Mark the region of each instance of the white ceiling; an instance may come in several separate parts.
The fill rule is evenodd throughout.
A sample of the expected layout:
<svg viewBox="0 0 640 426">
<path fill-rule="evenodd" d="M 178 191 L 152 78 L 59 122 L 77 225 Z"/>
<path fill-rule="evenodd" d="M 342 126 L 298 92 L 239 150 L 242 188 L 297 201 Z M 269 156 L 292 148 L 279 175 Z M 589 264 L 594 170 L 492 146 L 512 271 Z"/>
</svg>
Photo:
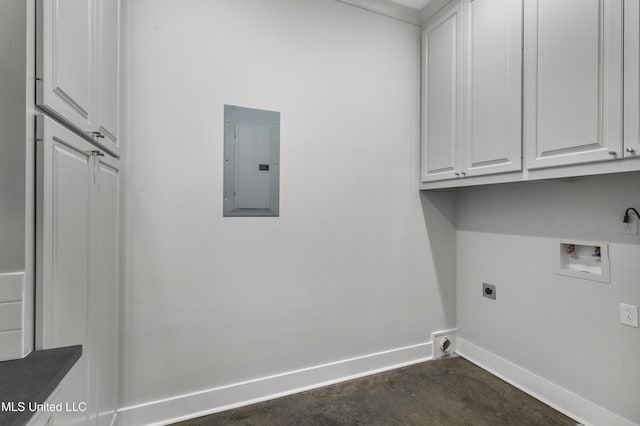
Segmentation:
<svg viewBox="0 0 640 426">
<path fill-rule="evenodd" d="M 417 10 L 421 10 L 425 5 L 431 1 L 429 0 L 391 0 L 392 2 L 406 6 Z"/>
</svg>

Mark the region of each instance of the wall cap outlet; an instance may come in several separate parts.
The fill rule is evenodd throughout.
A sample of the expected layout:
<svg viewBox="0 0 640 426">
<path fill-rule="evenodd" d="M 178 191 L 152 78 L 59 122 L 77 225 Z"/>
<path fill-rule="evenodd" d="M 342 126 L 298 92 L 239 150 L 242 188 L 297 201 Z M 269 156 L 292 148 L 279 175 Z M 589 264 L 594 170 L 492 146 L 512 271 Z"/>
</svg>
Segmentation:
<svg viewBox="0 0 640 426">
<path fill-rule="evenodd" d="M 433 357 L 435 359 L 450 355 L 455 354 L 456 348 L 456 343 L 457 327 L 456 329 L 452 329 L 435 332 L 432 333 L 432 337 Z"/>
<path fill-rule="evenodd" d="M 496 292 L 496 286 L 492 284 L 487 283 L 483 283 L 482 286 L 482 293 L 483 297 L 495 300 L 497 295 Z"/>
</svg>

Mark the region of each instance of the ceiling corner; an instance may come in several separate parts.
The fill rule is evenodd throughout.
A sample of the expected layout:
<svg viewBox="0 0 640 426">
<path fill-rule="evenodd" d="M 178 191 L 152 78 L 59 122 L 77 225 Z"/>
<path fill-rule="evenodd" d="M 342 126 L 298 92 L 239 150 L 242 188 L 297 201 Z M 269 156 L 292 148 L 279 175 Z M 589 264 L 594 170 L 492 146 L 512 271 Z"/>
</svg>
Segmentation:
<svg viewBox="0 0 640 426">
<path fill-rule="evenodd" d="M 419 22 L 418 25 L 423 25 L 427 20 L 433 16 L 443 7 L 451 0 L 429 0 L 424 6 L 418 13 L 419 18 L 418 19 Z"/>
<path fill-rule="evenodd" d="M 424 22 L 421 15 L 421 11 L 390 0 L 337 0 L 337 1 L 386 16 L 419 26 Z"/>
</svg>

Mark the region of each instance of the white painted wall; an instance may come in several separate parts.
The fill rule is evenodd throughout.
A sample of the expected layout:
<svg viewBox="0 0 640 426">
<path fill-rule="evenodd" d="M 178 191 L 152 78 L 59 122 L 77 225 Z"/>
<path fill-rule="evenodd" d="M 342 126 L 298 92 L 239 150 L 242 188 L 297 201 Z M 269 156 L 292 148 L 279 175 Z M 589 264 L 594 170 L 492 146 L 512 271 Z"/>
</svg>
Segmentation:
<svg viewBox="0 0 640 426">
<path fill-rule="evenodd" d="M 640 237 L 618 236 L 618 224 L 626 207 L 640 207 L 639 172 L 616 175 L 582 178 L 572 182 L 517 184 L 462 192 L 458 198 L 457 271 L 457 312 L 459 336 L 635 423 L 640 423 L 640 407 L 637 402 L 640 391 L 640 330 L 619 324 L 619 302 L 640 305 Z M 610 243 L 611 284 L 554 275 L 558 239 L 603 241 Z M 492 301 L 481 296 L 482 281 L 497 285 L 497 301 Z"/>
<path fill-rule="evenodd" d="M 419 28 L 332 0 L 124 0 L 123 132 L 124 161 L 122 403 L 124 407 L 297 369 L 430 341 L 430 332 L 455 326 L 455 212 L 452 195 L 436 193 L 422 199 L 417 189 L 419 137 Z M 222 218 L 223 110 L 224 103 L 281 111 L 281 218 Z"/>
<path fill-rule="evenodd" d="M 15 273 L 24 274 L 22 322 L 23 333 L 20 339 L 20 350 L 6 347 L 4 353 L 27 355 L 33 348 L 34 296 L 35 192 L 35 117 L 35 0 L 5 0 L 0 3 L 0 274 L 8 273 L 3 280 Z"/>
<path fill-rule="evenodd" d="M 23 0 L 7 0 L 0 3 L 0 161 L 0 272 L 25 271 L 25 148 L 25 102 L 26 90 L 25 68 L 27 63 L 26 34 L 25 26 L 27 21 L 26 17 L 27 3 Z"/>
</svg>

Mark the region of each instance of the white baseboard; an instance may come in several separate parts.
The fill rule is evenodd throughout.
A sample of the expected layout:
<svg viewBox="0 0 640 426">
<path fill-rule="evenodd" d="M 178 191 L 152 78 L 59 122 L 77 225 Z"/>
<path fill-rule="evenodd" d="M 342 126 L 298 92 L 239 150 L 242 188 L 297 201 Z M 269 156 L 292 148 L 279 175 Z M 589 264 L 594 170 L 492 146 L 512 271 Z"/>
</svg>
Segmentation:
<svg viewBox="0 0 640 426">
<path fill-rule="evenodd" d="M 32 350 L 27 338 L 29 334 L 25 332 L 25 319 L 29 311 L 25 312 L 26 308 L 25 295 L 25 272 L 17 272 L 15 273 L 0 273 L 0 361 L 10 360 L 23 358 Z"/>
<path fill-rule="evenodd" d="M 127 407 L 118 410 L 118 426 L 164 425 L 272 399 L 397 368 L 423 362 L 432 359 L 432 343 L 428 342 L 339 361 L 233 384 Z"/>
<path fill-rule="evenodd" d="M 610 411 L 519 366 L 484 349 L 462 338 L 458 338 L 456 352 L 461 356 L 541 401 L 584 425 L 603 426 L 638 426 L 637 424 Z"/>
</svg>

